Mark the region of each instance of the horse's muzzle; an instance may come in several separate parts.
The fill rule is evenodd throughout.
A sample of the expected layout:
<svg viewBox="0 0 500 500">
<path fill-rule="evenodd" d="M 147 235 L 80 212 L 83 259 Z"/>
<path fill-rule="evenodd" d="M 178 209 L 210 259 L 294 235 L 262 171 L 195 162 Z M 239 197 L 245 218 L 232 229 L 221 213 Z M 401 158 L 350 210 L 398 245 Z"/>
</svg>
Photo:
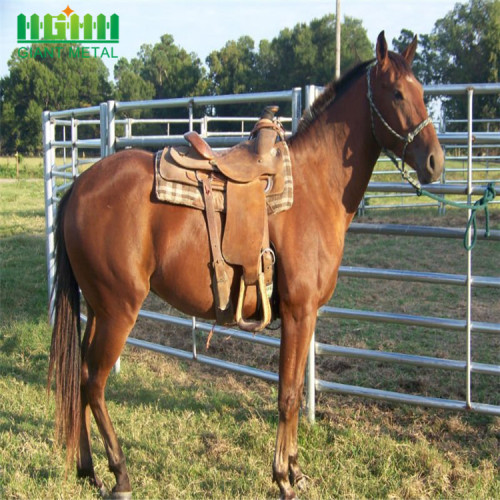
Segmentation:
<svg viewBox="0 0 500 500">
<path fill-rule="evenodd" d="M 444 153 L 440 146 L 437 146 L 434 150 L 427 154 L 420 157 L 417 162 L 418 168 L 416 169 L 418 176 L 420 182 L 424 184 L 433 182 L 439 179 L 442 173 L 444 165 Z"/>
</svg>

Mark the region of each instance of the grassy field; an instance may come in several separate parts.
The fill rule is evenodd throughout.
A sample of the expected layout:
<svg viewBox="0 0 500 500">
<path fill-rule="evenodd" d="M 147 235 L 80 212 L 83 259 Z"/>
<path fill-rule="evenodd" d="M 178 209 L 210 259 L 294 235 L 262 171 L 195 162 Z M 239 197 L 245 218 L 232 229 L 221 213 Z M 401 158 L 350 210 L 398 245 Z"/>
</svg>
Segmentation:
<svg viewBox="0 0 500 500">
<path fill-rule="evenodd" d="M 110 412 L 125 452 L 136 498 L 277 498 L 277 488 L 271 483 L 271 468 L 277 419 L 275 385 L 126 347 L 123 355 L 121 374 L 111 376 L 107 391 Z M 313 479 L 304 498 L 500 498 L 499 457 L 500 423 L 498 418 L 376 403 L 371 401 L 322 394 L 318 398 L 318 422 L 313 426 L 301 419 L 299 450 L 304 471 Z M 47 304 L 42 180 L 0 182 L 0 249 L 1 255 L 0 308 L 0 498 L 97 498 L 96 492 L 75 478 L 73 473 L 65 474 L 64 453 L 54 445 L 53 400 L 46 395 L 45 388 L 50 330 L 47 324 Z M 463 318 L 464 289 L 342 278 L 332 305 Z M 349 236 L 343 264 L 464 273 L 465 254 L 459 241 Z M 323 342 L 464 359 L 463 334 L 404 327 L 319 319 L 317 337 Z M 318 371 L 321 378 L 355 384 L 366 383 L 376 387 L 450 398 L 463 398 L 463 375 L 332 358 L 321 361 Z M 227 338 L 213 337 L 208 354 L 275 370 L 277 351 L 252 347 Z M 463 215 L 451 210 L 445 217 L 435 218 L 435 211 L 407 211 L 394 213 L 372 212 L 362 220 L 463 226 Z M 160 327 L 141 319 L 132 335 L 178 346 L 185 345 L 189 333 L 178 328 Z M 499 322 L 500 306 L 496 289 L 475 290 L 474 319 Z M 499 243 L 479 242 L 474 254 L 474 274 L 498 274 Z M 474 335 L 474 361 L 499 363 L 499 339 L 489 335 Z M 497 379 L 483 376 L 474 379 L 474 399 L 499 405 L 500 388 Z M 108 487 L 113 485 L 101 442 L 93 425 L 96 468 Z M 148 307 L 169 312 L 169 307 L 150 296 Z M 500 212 L 492 212 L 492 227 L 500 229 Z"/>
<path fill-rule="evenodd" d="M 39 157 L 25 157 L 20 155 L 16 161 L 16 157 L 0 157 L 0 178 L 5 179 L 13 179 L 17 178 L 22 179 L 43 178 L 43 158 Z"/>
</svg>

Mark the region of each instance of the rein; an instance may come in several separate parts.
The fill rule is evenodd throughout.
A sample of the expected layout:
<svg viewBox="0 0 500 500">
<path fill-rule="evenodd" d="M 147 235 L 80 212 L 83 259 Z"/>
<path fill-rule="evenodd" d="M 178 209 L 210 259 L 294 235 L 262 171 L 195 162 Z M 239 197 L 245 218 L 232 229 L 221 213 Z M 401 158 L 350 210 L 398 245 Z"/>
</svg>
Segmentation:
<svg viewBox="0 0 500 500">
<path fill-rule="evenodd" d="M 433 121 L 428 117 L 424 120 L 411 132 L 404 136 L 395 131 L 386 121 L 374 103 L 371 85 L 371 70 L 374 65 L 370 65 L 367 70 L 367 96 L 370 106 L 370 113 L 372 133 L 382 152 L 392 161 L 396 168 L 400 171 L 402 178 L 414 187 L 418 196 L 425 195 L 439 202 L 456 207 L 470 209 L 471 213 L 466 228 L 463 241 L 464 248 L 468 251 L 472 249 L 475 245 L 477 240 L 477 227 L 476 216 L 477 210 L 485 210 L 485 237 L 489 237 L 490 233 L 489 224 L 489 216 L 488 203 L 494 199 L 496 195 L 494 183 L 488 183 L 483 196 L 473 204 L 451 201 L 422 189 L 421 185 L 418 179 L 413 179 L 405 163 L 405 156 L 407 147 L 424 128 Z M 396 154 L 382 145 L 375 132 L 375 127 L 374 112 L 388 131 L 404 143 L 400 167 Z M 468 243 L 468 235 L 472 227 L 473 233 L 470 245 Z"/>
</svg>

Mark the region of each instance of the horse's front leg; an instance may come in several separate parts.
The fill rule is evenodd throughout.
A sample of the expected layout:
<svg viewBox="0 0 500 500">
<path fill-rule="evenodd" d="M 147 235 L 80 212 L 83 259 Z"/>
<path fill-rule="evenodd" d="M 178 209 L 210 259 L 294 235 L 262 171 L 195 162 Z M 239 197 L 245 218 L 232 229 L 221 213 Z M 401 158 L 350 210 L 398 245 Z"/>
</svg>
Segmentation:
<svg viewBox="0 0 500 500">
<path fill-rule="evenodd" d="M 301 489 L 305 486 L 305 476 L 301 473 L 298 463 L 298 448 L 297 441 L 298 419 L 302 396 L 305 368 L 309 346 L 316 321 L 317 307 L 302 305 L 294 307 L 286 304 L 282 304 L 281 312 L 282 318 L 282 331 L 280 351 L 278 407 L 279 411 L 279 420 L 275 453 L 273 467 L 273 476 L 280 489 L 281 497 L 288 499 L 296 496 L 292 487 L 294 484 Z"/>
</svg>

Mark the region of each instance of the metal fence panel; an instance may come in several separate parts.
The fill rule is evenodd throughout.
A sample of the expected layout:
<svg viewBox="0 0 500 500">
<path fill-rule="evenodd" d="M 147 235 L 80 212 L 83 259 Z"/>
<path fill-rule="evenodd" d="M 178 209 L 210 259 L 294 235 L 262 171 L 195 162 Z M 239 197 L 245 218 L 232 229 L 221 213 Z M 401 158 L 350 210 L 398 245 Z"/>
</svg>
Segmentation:
<svg viewBox="0 0 500 500">
<path fill-rule="evenodd" d="M 500 415 L 500 407 L 471 401 L 470 385 L 472 372 L 500 377 L 500 365 L 495 365 L 472 362 L 470 354 L 471 332 L 481 332 L 497 335 L 500 331 L 500 323 L 473 322 L 470 316 L 472 287 L 488 287 L 494 291 L 500 288 L 500 276 L 472 276 L 470 263 L 471 255 L 471 251 L 467 252 L 468 272 L 464 275 L 341 266 L 339 275 L 346 276 L 455 285 L 466 287 L 468 295 L 467 318 L 453 319 L 417 316 L 327 307 L 321 309 L 320 314 L 331 314 L 337 317 L 407 324 L 466 332 L 467 352 L 465 360 L 453 360 L 407 354 L 334 346 L 312 341 L 307 372 L 307 402 L 309 419 L 315 420 L 315 391 L 324 391 L 368 397 L 386 401 L 458 410 L 467 410 L 494 415 Z M 161 147 L 182 142 L 181 136 L 133 136 L 130 132 L 132 124 L 117 118 L 117 113 L 126 110 L 138 109 L 184 107 L 189 111 L 189 117 L 181 120 L 191 129 L 198 122 L 193 119 L 193 106 L 219 105 L 249 102 L 274 102 L 280 99 L 292 102 L 291 130 L 296 130 L 301 114 L 301 89 L 293 89 L 289 91 L 231 96 L 196 97 L 155 101 L 120 102 L 110 101 L 94 107 L 43 113 L 43 130 L 47 268 L 50 294 L 54 278 L 54 220 L 57 204 L 62 193 L 79 173 L 80 169 L 97 158 L 84 159 L 79 156 L 79 149 L 99 149 L 101 157 L 112 154 L 117 148 L 135 146 Z M 316 377 L 316 355 L 356 357 L 360 359 L 400 363 L 446 370 L 465 371 L 467 375 L 466 401 L 459 401 L 410 395 L 325 381 Z M 449 195 L 467 195 L 469 202 L 473 195 L 481 194 L 484 187 L 472 184 L 472 144 L 500 147 L 500 136 L 498 132 L 472 132 L 472 98 L 475 93 L 499 94 L 500 85 L 495 84 L 428 86 L 424 88 L 428 95 L 468 95 L 469 101 L 468 132 L 446 132 L 438 134 L 441 143 L 447 147 L 458 146 L 467 148 L 466 156 L 468 179 L 466 185 L 445 183 L 429 186 L 429 191 Z M 189 352 L 131 338 L 128 344 L 187 359 L 193 359 L 209 365 L 276 382 L 278 377 L 276 373 L 240 365 L 198 354 L 194 331 L 212 331 L 212 325 L 198 321 L 141 310 L 140 316 L 157 321 L 191 328 L 193 335 L 193 351 Z M 454 228 L 353 223 L 349 231 L 367 234 L 384 234 L 417 237 L 463 238 L 463 230 Z M 372 180 L 367 191 L 368 198 L 374 192 L 380 197 L 395 193 L 401 196 L 413 196 L 413 187 L 399 183 L 376 182 Z M 215 333 L 229 335 L 242 341 L 253 342 L 275 348 L 279 346 L 279 339 L 263 335 L 252 335 L 238 330 L 216 327 Z M 236 135 L 211 135 L 205 126 L 204 131 L 211 146 L 230 147 L 243 138 Z M 100 128 L 99 137 L 82 139 L 78 137 L 78 127 L 98 124 Z M 310 105 L 322 88 L 309 85 L 305 91 L 306 106 Z M 56 150 L 63 150 L 65 158 L 67 149 L 71 149 L 71 161 L 56 166 Z M 56 140 L 56 127 L 70 127 L 71 139 Z M 125 125 L 125 137 L 116 137 L 116 124 Z M 500 241 L 500 231 L 491 231 L 490 240 Z M 489 155 L 488 160 L 498 161 L 500 157 Z M 493 168 L 488 171 L 494 175 L 500 170 Z M 478 237 L 484 239 L 484 232 L 480 231 Z M 378 175 L 390 175 L 383 171 Z"/>
</svg>

